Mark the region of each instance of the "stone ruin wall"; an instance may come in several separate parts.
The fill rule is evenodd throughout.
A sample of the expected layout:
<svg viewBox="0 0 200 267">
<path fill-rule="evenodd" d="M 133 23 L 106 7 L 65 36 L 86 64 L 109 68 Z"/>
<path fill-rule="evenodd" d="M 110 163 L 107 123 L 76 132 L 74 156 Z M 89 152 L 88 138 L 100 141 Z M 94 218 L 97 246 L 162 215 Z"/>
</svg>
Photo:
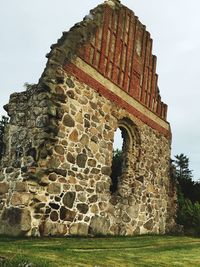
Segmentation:
<svg viewBox="0 0 200 267">
<path fill-rule="evenodd" d="M 59 58 L 58 48 L 52 50 L 46 69 L 38 85 L 28 91 L 11 95 L 10 102 L 5 107 L 10 117 L 10 122 L 6 129 L 5 143 L 6 149 L 3 159 L 0 177 L 0 233 L 15 235 L 23 234 L 28 236 L 108 234 L 115 235 L 132 235 L 148 233 L 165 233 L 173 228 L 176 209 L 176 196 L 173 185 L 170 179 L 170 150 L 171 136 L 168 123 L 135 101 L 133 108 L 130 104 L 130 98 L 115 84 L 89 65 L 87 61 L 83 61 L 78 57 L 74 57 L 64 65 L 52 63 L 52 59 Z M 127 144 L 125 166 L 118 185 L 118 190 L 114 193 L 110 192 L 111 180 L 111 170 L 114 133 L 119 126 L 128 134 L 126 138 Z M 97 17 L 101 17 L 97 11 Z"/>
</svg>

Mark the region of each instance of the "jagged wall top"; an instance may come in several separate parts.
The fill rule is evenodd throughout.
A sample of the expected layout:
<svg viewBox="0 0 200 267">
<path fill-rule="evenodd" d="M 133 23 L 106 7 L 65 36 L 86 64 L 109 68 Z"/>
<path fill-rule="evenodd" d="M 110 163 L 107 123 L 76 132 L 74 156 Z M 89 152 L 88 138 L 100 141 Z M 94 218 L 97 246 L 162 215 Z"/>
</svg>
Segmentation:
<svg viewBox="0 0 200 267">
<path fill-rule="evenodd" d="M 166 120 L 167 114 L 167 105 L 162 102 L 157 84 L 158 76 L 156 73 L 156 58 L 152 53 L 152 40 L 144 25 L 138 19 L 131 10 L 124 6 L 117 0 L 108 0 L 94 9 L 85 17 L 83 21 L 74 25 L 69 32 L 64 32 L 62 37 L 58 40 L 57 44 L 51 46 L 51 51 L 47 56 L 49 59 L 45 70 L 39 82 L 44 83 L 54 77 L 58 67 L 62 67 L 71 62 L 74 58 L 78 56 L 88 64 L 94 68 L 106 78 L 110 80 L 135 99 L 141 103 L 161 118 Z"/>
</svg>

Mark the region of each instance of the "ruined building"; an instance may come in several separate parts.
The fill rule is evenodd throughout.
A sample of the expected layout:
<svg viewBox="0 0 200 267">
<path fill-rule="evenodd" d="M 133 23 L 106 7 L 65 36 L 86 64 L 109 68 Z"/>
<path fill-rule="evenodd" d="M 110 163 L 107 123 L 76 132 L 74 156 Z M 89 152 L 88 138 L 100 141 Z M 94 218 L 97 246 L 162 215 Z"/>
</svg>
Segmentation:
<svg viewBox="0 0 200 267">
<path fill-rule="evenodd" d="M 150 233 L 164 233 L 173 229 L 176 206 L 176 196 L 170 177 L 170 149 L 171 137 L 170 126 L 166 119 L 168 106 L 162 102 L 157 83 L 158 77 L 156 73 L 156 57 L 152 55 L 152 40 L 149 33 L 133 12 L 116 0 L 108 0 L 91 11 L 82 22 L 78 23 L 62 36 L 51 48 L 46 67 L 37 85 L 33 86 L 24 92 L 11 94 L 9 103 L 4 107 L 11 119 L 5 130 L 5 149 L 1 164 L 0 181 L 0 233 L 15 235 L 39 236 L 56 235 L 94 235 L 98 234 L 127 235 Z M 114 134 L 117 128 L 121 130 L 123 139 L 121 175 L 111 180 Z M 111 187 L 114 181 L 115 188 Z"/>
</svg>

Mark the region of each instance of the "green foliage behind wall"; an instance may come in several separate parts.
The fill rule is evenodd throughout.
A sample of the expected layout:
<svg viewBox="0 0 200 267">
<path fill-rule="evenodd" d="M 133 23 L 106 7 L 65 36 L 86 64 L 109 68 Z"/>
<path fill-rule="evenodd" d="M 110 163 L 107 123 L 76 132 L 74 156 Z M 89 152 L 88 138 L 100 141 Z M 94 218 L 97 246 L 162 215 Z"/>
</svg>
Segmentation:
<svg viewBox="0 0 200 267">
<path fill-rule="evenodd" d="M 177 216 L 177 223 L 184 226 L 184 230 L 186 234 L 200 235 L 200 183 L 198 180 L 197 182 L 193 181 L 192 171 L 189 168 L 189 158 L 183 154 L 175 155 L 175 159 L 172 166 L 174 177 L 177 182 L 178 207 Z"/>
</svg>

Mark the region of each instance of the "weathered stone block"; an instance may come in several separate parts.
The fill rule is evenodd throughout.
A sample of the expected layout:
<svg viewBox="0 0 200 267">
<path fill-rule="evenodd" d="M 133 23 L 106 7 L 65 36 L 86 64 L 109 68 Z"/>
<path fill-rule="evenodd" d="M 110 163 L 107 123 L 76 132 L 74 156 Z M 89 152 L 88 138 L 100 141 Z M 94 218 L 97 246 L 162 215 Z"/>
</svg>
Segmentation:
<svg viewBox="0 0 200 267">
<path fill-rule="evenodd" d="M 6 169 L 6 173 L 12 173 L 14 170 L 14 168 L 12 167 L 7 167 Z"/>
<path fill-rule="evenodd" d="M 63 124 L 68 127 L 74 127 L 75 125 L 74 119 L 68 114 L 66 114 L 63 119 Z"/>
<path fill-rule="evenodd" d="M 60 207 L 60 205 L 56 203 L 52 202 L 50 202 L 49 205 L 52 209 L 58 210 Z"/>
<path fill-rule="evenodd" d="M 73 206 L 74 200 L 75 202 L 76 193 L 74 192 L 67 192 L 63 197 L 63 204 L 69 208 L 72 208 Z"/>
<path fill-rule="evenodd" d="M 50 182 L 48 178 L 48 176 L 47 176 L 43 174 L 43 175 L 39 181 L 38 181 L 40 185 L 43 185 L 44 186 L 49 184 Z"/>
<path fill-rule="evenodd" d="M 28 187 L 27 182 L 16 182 L 15 186 L 15 190 L 18 192 L 27 192 L 28 191 Z"/>
<path fill-rule="evenodd" d="M 95 214 L 97 214 L 99 210 L 97 205 L 95 204 L 94 204 L 90 207 L 90 211 Z"/>
<path fill-rule="evenodd" d="M 127 210 L 127 214 L 128 212 L 129 217 L 133 218 L 137 218 L 139 213 L 139 207 L 136 205 L 132 205 L 134 206 L 130 206 Z"/>
<path fill-rule="evenodd" d="M 33 199 L 32 197 L 32 201 L 36 202 L 34 203 L 42 202 L 46 203 L 47 201 L 47 196 L 46 196 L 43 194 L 39 195 L 38 193 L 37 195 L 34 195 Z M 37 190 L 36 191 L 37 193 Z"/>
<path fill-rule="evenodd" d="M 83 117 L 81 113 L 80 112 L 76 114 L 78 115 L 75 116 L 75 121 L 78 123 L 82 124 L 83 122 Z"/>
<path fill-rule="evenodd" d="M 76 214 L 76 211 L 73 211 L 66 208 L 62 206 L 60 210 L 60 219 L 65 221 L 69 221 L 73 222 L 75 218 Z"/>
<path fill-rule="evenodd" d="M 56 145 L 55 148 L 55 152 L 59 154 L 60 155 L 64 155 L 65 151 L 64 147 L 61 145 Z"/>
<path fill-rule="evenodd" d="M 74 91 L 72 90 L 68 90 L 66 93 L 69 98 L 74 99 L 75 95 Z"/>
<path fill-rule="evenodd" d="M 45 115 L 40 115 L 42 116 L 37 117 L 36 121 L 36 125 L 38 128 L 42 128 L 48 126 L 49 122 L 49 117 Z"/>
<path fill-rule="evenodd" d="M 58 212 L 54 211 L 52 211 L 50 215 L 50 219 L 54 222 L 56 222 L 58 219 Z"/>
<path fill-rule="evenodd" d="M 80 142 L 84 145 L 88 145 L 89 141 L 89 139 L 88 135 L 84 134 L 83 134 L 80 140 Z"/>
<path fill-rule="evenodd" d="M 84 203 L 85 201 L 86 203 L 87 198 L 86 197 L 86 193 L 84 192 L 82 193 L 78 193 L 77 198 L 79 201 Z M 82 190 L 80 191 L 83 191 L 83 187 Z M 76 190 L 79 191 L 81 190 Z"/>
<path fill-rule="evenodd" d="M 98 197 L 97 195 L 93 195 L 88 199 L 90 203 L 93 203 L 97 201 Z"/>
<path fill-rule="evenodd" d="M 67 232 L 67 226 L 65 224 L 52 222 L 50 221 L 47 221 L 43 222 L 40 226 L 40 232 L 41 236 L 64 236 Z"/>
<path fill-rule="evenodd" d="M 31 195 L 30 193 L 17 193 L 17 192 L 13 194 L 11 199 L 11 203 L 13 206 L 26 205 L 26 207 L 29 203 L 29 202 Z"/>
<path fill-rule="evenodd" d="M 30 230 L 31 228 L 31 215 L 29 209 L 28 211 L 28 207 L 27 209 L 23 209 L 22 211 L 21 218 L 21 227 L 20 225 L 21 231 L 26 232 Z"/>
<path fill-rule="evenodd" d="M 7 193 L 9 189 L 9 184 L 5 182 L 1 182 L 0 185 L 0 195 L 3 194 Z"/>
<path fill-rule="evenodd" d="M 92 174 L 99 174 L 100 173 L 100 169 L 96 168 L 92 168 L 91 171 Z"/>
<path fill-rule="evenodd" d="M 110 176 L 111 172 L 111 168 L 107 166 L 103 166 L 105 167 L 102 167 L 101 172 L 103 175 L 107 175 Z"/>
<path fill-rule="evenodd" d="M 92 167 L 96 167 L 97 162 L 96 161 L 95 159 L 89 159 L 88 162 L 88 166 Z"/>
<path fill-rule="evenodd" d="M 103 217 L 101 217 L 96 215 L 92 217 L 91 222 L 89 228 L 89 233 L 95 235 L 101 234 L 102 235 L 107 235 L 109 232 L 110 223 L 109 220 Z"/>
<path fill-rule="evenodd" d="M 67 154 L 67 161 L 70 163 L 74 164 L 75 162 L 75 158 L 70 152 L 68 153 Z"/>
<path fill-rule="evenodd" d="M 153 219 L 148 220 L 144 225 L 144 229 L 145 228 L 148 230 L 152 230 L 154 225 Z"/>
<path fill-rule="evenodd" d="M 97 181 L 96 188 L 96 192 L 98 193 L 102 193 L 104 190 L 104 183 L 100 181 L 98 183 Z"/>
<path fill-rule="evenodd" d="M 76 161 L 78 166 L 81 168 L 85 168 L 86 163 L 87 159 L 87 155 L 83 154 L 79 154 L 77 157 Z"/>
<path fill-rule="evenodd" d="M 89 208 L 88 205 L 83 203 L 84 204 L 77 204 L 77 209 L 78 209 L 80 213 L 86 214 Z"/>
<path fill-rule="evenodd" d="M 0 182 L 1 182 L 5 179 L 5 175 L 1 174 L 0 175 Z"/>
<path fill-rule="evenodd" d="M 57 114 L 57 110 L 55 105 L 54 107 L 54 104 L 49 102 L 49 104 L 47 108 L 47 113 L 52 116 L 55 117 Z"/>
<path fill-rule="evenodd" d="M 127 223 L 131 221 L 131 218 L 127 215 L 129 214 L 125 213 L 122 218 L 122 220 L 126 223 Z"/>
<path fill-rule="evenodd" d="M 49 180 L 52 181 L 56 181 L 58 177 L 56 173 L 51 173 L 49 176 Z"/>
<path fill-rule="evenodd" d="M 64 95 L 64 89 L 62 87 L 58 86 L 55 88 L 55 90 L 56 94 L 63 95 Z"/>
<path fill-rule="evenodd" d="M 47 190 L 49 194 L 60 194 L 61 190 L 61 185 L 58 183 L 52 183 L 48 185 Z"/>
<path fill-rule="evenodd" d="M 88 225 L 85 223 L 75 223 L 71 225 L 70 229 L 70 233 L 71 235 L 86 236 L 88 233 Z"/>
<path fill-rule="evenodd" d="M 5 221 L 11 226 L 15 226 L 20 224 L 21 220 L 22 209 L 14 207 L 10 207 L 12 208 L 8 208 L 4 209 L 1 219 L 4 221 Z"/>
<path fill-rule="evenodd" d="M 69 138 L 72 142 L 77 142 L 78 140 L 78 132 L 76 129 L 74 130 L 70 133 Z"/>
<path fill-rule="evenodd" d="M 67 78 L 66 83 L 70 88 L 74 88 L 75 86 L 74 82 L 69 78 Z"/>
<path fill-rule="evenodd" d="M 30 212 L 27 208 L 25 209 L 24 209 L 13 207 L 5 209 L 4 210 L 1 218 L 2 222 L 0 226 L 0 233 L 3 234 L 11 235 L 15 236 L 19 235 L 23 235 L 31 229 L 31 217 Z"/>
<path fill-rule="evenodd" d="M 26 138 L 27 134 L 27 130 L 21 130 L 18 135 L 19 140 L 24 140 Z"/>
<path fill-rule="evenodd" d="M 48 168 L 52 168 L 55 169 L 59 167 L 61 163 L 58 157 L 59 156 L 53 156 L 48 160 L 47 165 Z"/>
</svg>

